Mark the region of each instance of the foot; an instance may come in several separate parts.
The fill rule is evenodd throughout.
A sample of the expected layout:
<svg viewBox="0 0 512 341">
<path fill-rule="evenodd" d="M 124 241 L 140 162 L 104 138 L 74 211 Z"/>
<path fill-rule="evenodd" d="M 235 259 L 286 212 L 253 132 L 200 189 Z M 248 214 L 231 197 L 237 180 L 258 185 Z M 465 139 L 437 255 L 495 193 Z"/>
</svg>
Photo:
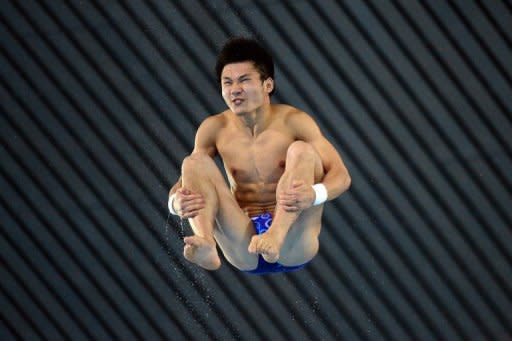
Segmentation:
<svg viewBox="0 0 512 341">
<path fill-rule="evenodd" d="M 278 261 L 280 254 L 281 244 L 276 237 L 269 233 L 266 232 L 260 235 L 254 235 L 252 238 L 248 248 L 249 253 L 256 254 L 261 254 L 264 259 L 269 263 L 274 263 Z"/>
<path fill-rule="evenodd" d="M 189 236 L 184 238 L 185 245 L 184 250 L 184 257 L 189 261 L 196 264 L 205 269 L 210 270 L 215 270 L 219 268 L 221 264 L 221 262 L 217 252 L 215 240 L 209 240 L 205 238 L 193 235 L 195 236 Z"/>
</svg>

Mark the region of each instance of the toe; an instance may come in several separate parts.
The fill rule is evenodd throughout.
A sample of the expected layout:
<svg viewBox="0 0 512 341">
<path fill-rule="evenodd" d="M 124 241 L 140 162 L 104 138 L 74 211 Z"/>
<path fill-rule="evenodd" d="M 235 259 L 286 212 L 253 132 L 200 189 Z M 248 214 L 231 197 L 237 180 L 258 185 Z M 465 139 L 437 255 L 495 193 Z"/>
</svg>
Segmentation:
<svg viewBox="0 0 512 341">
<path fill-rule="evenodd" d="M 256 253 L 257 251 L 257 244 L 258 240 L 257 236 L 253 236 L 251 239 L 251 240 L 248 247 L 248 252 L 251 253 Z"/>
<path fill-rule="evenodd" d="M 262 254 L 262 256 L 266 262 L 271 263 L 276 263 L 278 261 L 279 257 L 279 255 L 276 255 Z"/>
</svg>

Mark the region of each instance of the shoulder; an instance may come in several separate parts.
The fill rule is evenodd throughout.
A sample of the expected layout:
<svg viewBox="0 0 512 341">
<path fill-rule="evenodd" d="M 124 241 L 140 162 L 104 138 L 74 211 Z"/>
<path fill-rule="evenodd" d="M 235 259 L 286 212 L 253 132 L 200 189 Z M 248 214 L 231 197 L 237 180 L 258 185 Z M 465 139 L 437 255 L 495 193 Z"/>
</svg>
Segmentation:
<svg viewBox="0 0 512 341">
<path fill-rule="evenodd" d="M 304 111 L 295 107 L 288 105 L 278 104 L 279 108 L 278 109 L 281 113 L 283 119 L 286 125 L 290 126 L 291 128 L 303 126 L 303 125 L 308 126 L 312 126 L 316 127 L 317 126 L 315 121 L 311 115 Z"/>
<path fill-rule="evenodd" d="M 215 136 L 225 127 L 227 123 L 227 119 L 224 112 L 209 116 L 202 121 L 197 131 L 197 135 L 204 135 Z"/>
<path fill-rule="evenodd" d="M 282 118 L 287 124 L 294 123 L 299 123 L 303 121 L 313 120 L 310 115 L 304 111 L 293 106 L 285 104 L 272 104 L 272 111 Z"/>
<path fill-rule="evenodd" d="M 226 119 L 222 112 L 218 114 L 215 114 L 204 119 L 200 125 L 196 133 L 195 141 L 195 145 L 194 152 L 206 151 L 208 154 L 213 156 L 216 152 L 216 146 L 219 134 L 222 130 L 226 123 Z"/>
<path fill-rule="evenodd" d="M 304 111 L 295 107 L 288 105 L 279 105 L 276 108 L 281 114 L 284 123 L 293 133 L 297 139 L 303 140 L 307 141 L 312 139 L 316 135 L 320 134 L 319 128 L 313 117 Z"/>
<path fill-rule="evenodd" d="M 214 114 L 210 116 L 209 116 L 202 121 L 200 125 L 200 128 L 221 128 L 226 125 L 227 120 L 225 111 L 220 113 Z"/>
</svg>

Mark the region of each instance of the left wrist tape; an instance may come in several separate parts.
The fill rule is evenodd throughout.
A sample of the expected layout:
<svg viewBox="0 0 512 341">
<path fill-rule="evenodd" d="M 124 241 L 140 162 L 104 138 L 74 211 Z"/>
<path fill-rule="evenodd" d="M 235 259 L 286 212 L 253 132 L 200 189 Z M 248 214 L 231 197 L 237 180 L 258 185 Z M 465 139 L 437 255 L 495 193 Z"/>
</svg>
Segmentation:
<svg viewBox="0 0 512 341">
<path fill-rule="evenodd" d="M 324 184 L 320 183 L 316 184 L 315 183 L 312 187 L 315 193 L 315 199 L 312 206 L 316 206 L 321 204 L 327 201 L 328 195 L 327 189 Z"/>
<path fill-rule="evenodd" d="M 175 192 L 174 194 L 170 195 L 169 198 L 168 202 L 168 206 L 170 213 L 174 215 L 178 215 L 178 214 L 175 210 L 173 205 L 176 194 Z"/>
</svg>

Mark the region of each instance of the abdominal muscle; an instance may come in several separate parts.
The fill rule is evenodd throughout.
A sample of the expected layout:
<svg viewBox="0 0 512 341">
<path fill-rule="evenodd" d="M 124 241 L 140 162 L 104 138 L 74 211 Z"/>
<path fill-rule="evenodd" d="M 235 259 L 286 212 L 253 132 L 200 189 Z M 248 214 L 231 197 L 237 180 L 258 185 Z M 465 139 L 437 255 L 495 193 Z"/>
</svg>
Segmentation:
<svg viewBox="0 0 512 341">
<path fill-rule="evenodd" d="M 237 201 L 241 208 L 250 218 L 264 213 L 269 213 L 274 214 L 276 203 L 276 193 L 277 183 L 270 184 L 244 184 L 235 186 L 233 193 Z"/>
</svg>

